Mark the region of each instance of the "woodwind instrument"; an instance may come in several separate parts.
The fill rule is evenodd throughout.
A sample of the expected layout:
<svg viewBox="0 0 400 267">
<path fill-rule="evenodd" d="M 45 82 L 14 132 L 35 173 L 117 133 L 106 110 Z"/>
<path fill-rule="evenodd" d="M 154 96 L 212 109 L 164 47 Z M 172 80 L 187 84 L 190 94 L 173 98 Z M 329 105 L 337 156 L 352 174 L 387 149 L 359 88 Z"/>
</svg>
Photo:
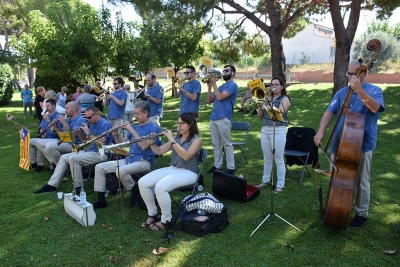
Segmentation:
<svg viewBox="0 0 400 267">
<path fill-rule="evenodd" d="M 159 134 L 153 133 L 155 134 L 151 134 L 137 138 L 132 139 L 128 141 L 122 143 L 111 145 L 102 145 L 102 149 L 99 149 L 99 152 L 102 157 L 107 151 L 111 151 L 116 148 L 120 148 L 136 143 L 144 141 L 144 140 L 153 139 L 155 138 L 163 135 L 163 133 L 157 133 Z M 177 132 L 178 130 L 176 129 L 174 130 L 170 130 L 173 132 Z"/>
<path fill-rule="evenodd" d="M 49 123 L 48 124 L 47 128 L 43 130 L 38 134 L 38 138 L 42 138 L 40 137 L 48 130 L 52 127 L 55 126 L 58 121 L 58 118 L 55 119 Z"/>
<path fill-rule="evenodd" d="M 78 152 L 81 148 L 94 142 L 105 136 L 110 133 L 119 129 L 122 127 L 122 123 L 121 125 L 112 128 L 104 132 L 97 136 L 92 139 L 88 140 L 85 141 L 80 144 L 73 145 L 73 148 L 74 152 Z M 129 122 L 129 123 L 133 123 L 133 122 L 137 121 L 136 118 L 135 118 L 130 121 Z"/>
</svg>

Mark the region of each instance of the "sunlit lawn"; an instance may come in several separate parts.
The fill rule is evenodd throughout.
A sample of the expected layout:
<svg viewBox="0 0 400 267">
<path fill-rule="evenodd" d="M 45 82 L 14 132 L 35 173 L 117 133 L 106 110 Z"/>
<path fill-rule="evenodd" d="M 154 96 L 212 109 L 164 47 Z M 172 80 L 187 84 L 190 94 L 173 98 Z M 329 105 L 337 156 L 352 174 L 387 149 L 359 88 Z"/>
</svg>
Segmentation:
<svg viewBox="0 0 400 267">
<path fill-rule="evenodd" d="M 249 203 L 245 203 L 219 198 L 228 208 L 230 224 L 222 233 L 209 235 L 199 238 L 177 230 L 170 244 L 161 237 L 162 233 L 140 228 L 140 223 L 147 218 L 146 212 L 138 208 L 129 209 L 129 193 L 124 196 L 122 203 L 115 196 L 109 195 L 109 208 L 96 211 L 97 219 L 94 226 L 85 228 L 65 214 L 62 201 L 57 200 L 56 194 L 33 195 L 34 191 L 46 184 L 51 175 L 46 170 L 38 174 L 19 168 L 19 135 L 17 127 L 4 119 L 9 112 L 16 117 L 18 122 L 30 129 L 34 138 L 37 127 L 37 119 L 23 119 L 21 101 L 17 92 L 11 104 L 0 108 L 0 140 L 2 184 L 0 191 L 1 214 L 0 221 L 0 266 L 228 266 L 398 266 L 400 257 L 398 253 L 389 256 L 383 252 L 387 249 L 399 249 L 399 237 L 390 238 L 400 220 L 399 209 L 400 167 L 400 154 L 398 150 L 400 139 L 400 109 L 397 104 L 400 97 L 400 86 L 381 85 L 384 90 L 386 109 L 379 119 L 379 132 L 377 148 L 374 154 L 371 178 L 371 207 L 367 224 L 360 229 L 334 230 L 323 225 L 318 213 L 319 206 L 317 186 L 322 186 L 325 198 L 330 177 L 318 176 L 304 177 L 303 183 L 299 184 L 299 174 L 288 174 L 285 189 L 282 193 L 274 196 L 274 204 L 271 208 L 271 193 L 269 189 L 263 188 L 259 197 Z M 289 86 L 288 91 L 292 99 L 289 119 L 293 126 L 318 127 L 320 118 L 330 100 L 332 84 L 301 84 Z M 251 125 L 247 155 L 249 162 L 242 167 L 237 166 L 237 174 L 243 173 L 249 184 L 261 183 L 263 164 L 260 142 L 261 120 L 249 114 L 235 113 L 233 120 L 238 121 L 248 121 Z M 212 176 L 205 173 L 213 164 L 213 154 L 209 132 L 209 118 L 211 106 L 206 104 L 206 86 L 203 87 L 199 125 L 200 135 L 209 154 L 203 173 L 205 177 L 205 191 L 211 192 Z M 166 130 L 175 128 L 180 101 L 171 97 L 171 91 L 165 95 L 165 109 L 162 125 Z M 268 220 L 251 238 L 250 233 L 263 221 L 262 215 L 272 210 L 301 230 L 296 230 L 286 224 L 269 224 Z M 86 184 L 88 201 L 93 202 L 98 196 L 93 190 L 93 180 Z M 161 246 L 169 248 L 168 254 L 153 255 L 152 250 Z M 71 186 L 70 179 L 60 185 L 59 191 L 67 191 Z M 239 81 L 240 95 L 244 95 L 246 82 Z M 169 162 L 170 156 L 161 158 L 161 163 L 164 167 Z M 321 159 L 323 169 L 328 167 L 327 160 Z M 272 215 L 272 221 L 279 222 L 277 218 Z M 298 166 L 291 170 L 301 170 Z M 50 217 L 47 222 L 43 217 Z M 240 107 L 237 101 L 236 110 Z M 161 81 L 164 86 L 168 83 Z"/>
</svg>

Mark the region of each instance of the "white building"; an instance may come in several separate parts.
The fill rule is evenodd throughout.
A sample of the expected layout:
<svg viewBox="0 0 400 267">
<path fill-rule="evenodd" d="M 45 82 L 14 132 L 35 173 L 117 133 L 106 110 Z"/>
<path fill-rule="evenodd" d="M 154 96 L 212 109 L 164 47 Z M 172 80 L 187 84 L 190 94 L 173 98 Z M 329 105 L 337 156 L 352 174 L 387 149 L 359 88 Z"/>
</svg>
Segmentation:
<svg viewBox="0 0 400 267">
<path fill-rule="evenodd" d="M 334 30 L 331 28 L 312 23 L 311 23 L 301 32 L 297 33 L 295 37 L 288 39 L 283 38 L 283 48 L 286 59 L 286 64 L 300 64 L 300 60 L 309 57 L 309 63 L 321 63 L 334 62 L 334 57 L 335 53 L 334 46 Z"/>
</svg>

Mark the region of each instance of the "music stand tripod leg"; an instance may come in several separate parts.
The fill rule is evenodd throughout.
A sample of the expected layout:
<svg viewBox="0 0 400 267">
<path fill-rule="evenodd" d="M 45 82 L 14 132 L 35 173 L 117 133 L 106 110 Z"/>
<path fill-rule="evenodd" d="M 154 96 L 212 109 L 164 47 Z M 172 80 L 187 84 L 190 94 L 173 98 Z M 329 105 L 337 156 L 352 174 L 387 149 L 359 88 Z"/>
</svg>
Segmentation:
<svg viewBox="0 0 400 267">
<path fill-rule="evenodd" d="M 273 175 L 274 171 L 275 155 L 275 124 L 276 120 L 273 120 L 273 140 L 272 145 L 273 143 L 272 154 L 272 162 L 271 181 L 271 212 L 269 212 L 265 219 L 259 224 L 255 230 L 251 233 L 250 238 L 261 226 L 271 215 L 275 215 L 276 216 L 281 220 L 292 227 L 298 231 L 300 231 L 299 229 L 284 219 L 278 215 L 273 211 L 273 206 L 274 190 L 274 186 Z"/>
<path fill-rule="evenodd" d="M 392 237 L 393 239 L 396 234 L 400 227 L 400 222 L 397 226 L 397 227 L 392 235 Z"/>
</svg>

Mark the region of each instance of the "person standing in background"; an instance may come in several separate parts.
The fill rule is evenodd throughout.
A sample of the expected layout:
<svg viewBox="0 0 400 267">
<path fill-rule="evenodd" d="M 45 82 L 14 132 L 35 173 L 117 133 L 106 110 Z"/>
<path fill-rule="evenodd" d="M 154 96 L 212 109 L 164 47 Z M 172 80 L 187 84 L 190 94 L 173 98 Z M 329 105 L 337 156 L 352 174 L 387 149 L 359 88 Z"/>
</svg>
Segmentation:
<svg viewBox="0 0 400 267">
<path fill-rule="evenodd" d="M 39 86 L 36 90 L 36 96 L 34 102 L 34 104 L 36 116 L 40 122 L 42 119 L 42 115 L 44 102 L 45 98 L 44 99 L 45 94 L 45 90 L 43 86 Z"/>
<path fill-rule="evenodd" d="M 179 114 L 186 112 L 195 112 L 196 118 L 198 117 L 200 101 L 201 85 L 199 81 L 194 78 L 196 74 L 196 69 L 192 66 L 186 66 L 185 74 L 185 78 L 188 78 L 188 81 L 184 83 L 179 91 L 174 87 L 173 91 L 175 98 L 181 97 L 180 110 Z"/>
<path fill-rule="evenodd" d="M 64 86 L 62 87 L 60 92 L 56 94 L 57 104 L 65 109 L 66 105 L 67 97 L 66 91 L 67 93 L 67 88 Z"/>
<path fill-rule="evenodd" d="M 28 117 L 27 116 L 27 108 L 29 108 L 30 116 L 32 119 L 33 115 L 32 110 L 33 100 L 32 102 L 33 95 L 32 91 L 29 89 L 28 84 L 25 84 L 24 86 L 24 90 L 21 91 L 21 99 L 23 100 L 24 118 Z"/>
<path fill-rule="evenodd" d="M 118 77 L 114 79 L 114 92 L 110 94 L 106 94 L 107 97 L 104 100 L 105 107 L 109 105 L 107 117 L 108 121 L 112 123 L 113 126 L 120 126 L 123 122 L 124 115 L 125 111 L 126 101 L 128 97 L 126 92 L 122 89 L 125 83 L 121 77 Z"/>
<path fill-rule="evenodd" d="M 162 118 L 163 110 L 163 102 L 164 98 L 163 89 L 156 80 L 156 76 L 153 74 L 147 74 L 146 77 L 146 84 L 148 88 L 146 92 L 145 93 L 145 97 L 147 98 L 147 102 L 149 103 L 151 110 L 150 120 L 157 125 L 160 126 L 160 118 Z"/>
<path fill-rule="evenodd" d="M 129 84 L 125 84 L 124 87 L 124 89 L 128 96 L 125 108 L 124 119 L 124 121 L 129 121 L 133 119 L 134 115 L 134 105 L 131 100 L 134 99 L 135 95 L 134 93 L 130 91 L 131 88 Z M 128 135 L 128 130 L 124 128 L 124 135 L 125 137 L 127 133 Z"/>
</svg>

